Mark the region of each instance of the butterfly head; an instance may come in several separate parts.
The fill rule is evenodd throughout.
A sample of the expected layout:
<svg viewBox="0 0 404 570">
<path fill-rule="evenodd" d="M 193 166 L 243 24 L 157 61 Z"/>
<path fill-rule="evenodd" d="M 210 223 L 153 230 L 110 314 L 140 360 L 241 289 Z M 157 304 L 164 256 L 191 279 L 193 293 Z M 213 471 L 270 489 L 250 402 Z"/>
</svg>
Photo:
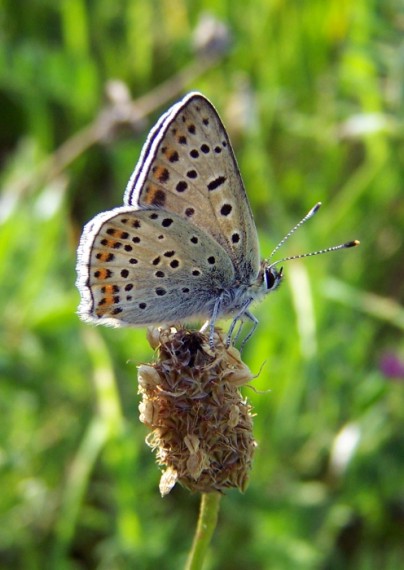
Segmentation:
<svg viewBox="0 0 404 570">
<path fill-rule="evenodd" d="M 265 288 L 265 292 L 274 291 L 280 284 L 283 278 L 283 266 L 278 271 L 275 267 L 265 264 L 263 271 L 264 284 Z"/>
<path fill-rule="evenodd" d="M 262 299 L 267 294 L 277 289 L 283 279 L 283 267 L 279 270 L 274 266 L 269 264 L 266 260 L 262 260 L 260 270 L 257 279 L 248 289 L 249 295 L 256 300 Z"/>
</svg>

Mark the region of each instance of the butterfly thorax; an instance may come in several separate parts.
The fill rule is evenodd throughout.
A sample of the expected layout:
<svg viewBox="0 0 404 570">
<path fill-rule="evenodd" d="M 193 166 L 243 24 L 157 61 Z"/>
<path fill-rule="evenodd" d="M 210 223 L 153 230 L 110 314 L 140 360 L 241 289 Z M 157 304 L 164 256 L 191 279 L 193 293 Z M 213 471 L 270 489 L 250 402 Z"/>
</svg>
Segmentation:
<svg viewBox="0 0 404 570">
<path fill-rule="evenodd" d="M 260 269 L 256 278 L 248 282 L 244 283 L 237 282 L 232 286 L 222 291 L 218 296 L 220 300 L 219 316 L 230 316 L 242 311 L 243 307 L 247 310 L 250 304 L 261 299 L 270 292 L 275 290 L 281 283 L 283 276 L 282 269 L 278 271 L 276 268 L 269 266 L 267 262 L 263 260 L 260 265 Z"/>
</svg>

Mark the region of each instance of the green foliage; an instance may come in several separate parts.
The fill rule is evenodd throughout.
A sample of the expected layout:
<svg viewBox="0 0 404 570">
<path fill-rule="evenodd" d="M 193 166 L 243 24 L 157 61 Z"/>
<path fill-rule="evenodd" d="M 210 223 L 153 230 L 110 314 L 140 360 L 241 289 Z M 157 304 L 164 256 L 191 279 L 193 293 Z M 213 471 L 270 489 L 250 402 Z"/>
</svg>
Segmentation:
<svg viewBox="0 0 404 570">
<path fill-rule="evenodd" d="M 254 405 L 257 449 L 250 485 L 244 497 L 232 491 L 225 497 L 207 568 L 217 569 L 397 569 L 404 555 L 402 474 L 404 470 L 402 309 L 403 181 L 403 125 L 402 7 L 398 1 L 348 1 L 164 2 L 120 1 L 13 2 L 4 0 L 1 19 L 0 72 L 2 191 L 0 198 L 0 391 L 1 497 L 0 568 L 173 569 L 184 564 L 196 519 L 198 499 L 179 488 L 162 500 L 158 493 L 159 472 L 144 441 L 147 432 L 137 419 L 136 365 L 153 357 L 142 330 L 92 328 L 80 322 L 75 313 L 79 298 L 75 285 L 75 252 L 82 224 L 98 212 L 121 204 L 123 191 L 149 129 L 142 123 L 135 134 L 119 130 L 82 151 L 54 176 L 42 178 L 43 163 L 59 146 L 98 117 L 105 103 L 104 86 L 109 79 L 125 81 L 134 97 L 142 97 L 198 58 L 191 44 L 199 17 L 208 10 L 231 29 L 232 50 L 215 65 L 189 82 L 185 90 L 201 90 L 217 107 L 230 132 L 257 223 L 264 256 L 318 199 L 324 203 L 323 210 L 284 247 L 282 255 L 305 252 L 358 237 L 361 248 L 285 265 L 286 285 L 255 310 L 261 324 L 242 355 L 258 378 L 244 392 Z M 172 101 L 163 98 L 154 106 L 149 127 Z M 401 379 L 391 366 L 401 360 Z"/>
</svg>

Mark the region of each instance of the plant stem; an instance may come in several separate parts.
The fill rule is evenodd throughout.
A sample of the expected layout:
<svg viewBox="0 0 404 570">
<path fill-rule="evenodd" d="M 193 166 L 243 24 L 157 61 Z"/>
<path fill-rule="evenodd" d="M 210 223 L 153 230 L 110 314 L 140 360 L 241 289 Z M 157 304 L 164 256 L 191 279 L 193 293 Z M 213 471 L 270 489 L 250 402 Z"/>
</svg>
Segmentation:
<svg viewBox="0 0 404 570">
<path fill-rule="evenodd" d="M 206 556 L 207 551 L 217 523 L 221 495 L 215 492 L 202 494 L 198 521 L 192 547 L 184 570 L 201 570 Z"/>
</svg>

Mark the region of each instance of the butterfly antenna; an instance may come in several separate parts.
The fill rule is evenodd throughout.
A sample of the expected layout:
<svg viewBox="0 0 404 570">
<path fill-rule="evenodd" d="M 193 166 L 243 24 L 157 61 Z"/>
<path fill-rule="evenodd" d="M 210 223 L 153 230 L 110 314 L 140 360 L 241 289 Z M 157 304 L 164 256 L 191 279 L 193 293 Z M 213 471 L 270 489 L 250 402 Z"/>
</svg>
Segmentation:
<svg viewBox="0 0 404 570">
<path fill-rule="evenodd" d="M 267 261 L 269 261 L 274 255 L 284 244 L 298 228 L 299 228 L 307 221 L 317 213 L 321 206 L 321 202 L 318 202 L 300 221 L 296 224 L 278 244 L 274 249 L 270 255 Z M 311 254 L 304 254 L 307 255 L 313 255 L 319 253 L 325 253 L 325 250 L 320 252 L 316 252 Z M 338 245 L 337 248 L 341 248 Z M 302 257 L 301 255 L 297 257 Z M 285 261 L 285 259 L 281 261 Z"/>
<path fill-rule="evenodd" d="M 349 248 L 358 246 L 361 242 L 358 240 L 355 240 L 348 242 L 316 251 L 303 254 L 286 257 L 275 262 L 271 264 L 268 268 L 274 267 L 276 265 L 282 262 L 313 256 Z"/>
</svg>

